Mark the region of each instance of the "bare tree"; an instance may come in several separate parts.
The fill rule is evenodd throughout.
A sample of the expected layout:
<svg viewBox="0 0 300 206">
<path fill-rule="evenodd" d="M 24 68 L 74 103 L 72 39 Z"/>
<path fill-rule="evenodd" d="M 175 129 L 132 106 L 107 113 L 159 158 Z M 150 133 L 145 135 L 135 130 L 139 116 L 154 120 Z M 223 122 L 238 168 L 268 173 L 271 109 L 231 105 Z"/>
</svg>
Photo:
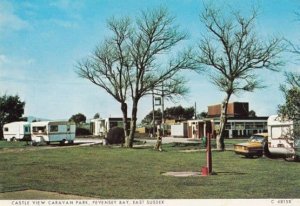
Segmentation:
<svg viewBox="0 0 300 206">
<path fill-rule="evenodd" d="M 132 100 L 132 117 L 130 134 L 126 141 L 127 146 L 131 148 L 134 138 L 134 133 L 136 129 L 136 120 L 139 100 L 144 96 L 152 93 L 153 90 L 160 90 L 162 84 L 164 84 L 164 91 L 165 95 L 180 95 L 186 92 L 186 88 L 184 86 L 185 81 L 177 73 L 184 69 L 194 69 L 196 65 L 190 50 L 177 55 L 177 57 L 170 60 L 165 63 L 166 54 L 171 52 L 172 49 L 181 42 L 186 39 L 187 35 L 179 31 L 177 27 L 174 24 L 174 17 L 170 16 L 168 12 L 164 7 L 150 11 L 142 12 L 140 16 L 137 18 L 136 27 L 130 39 L 131 56 L 133 63 L 133 68 L 129 72 L 129 76 L 131 77 L 130 86 L 130 92 Z"/>
<path fill-rule="evenodd" d="M 196 64 L 192 57 L 191 50 L 187 50 L 178 54 L 169 60 L 166 60 L 172 49 L 186 38 L 186 34 L 179 31 L 176 25 L 174 27 L 174 18 L 170 16 L 167 10 L 163 8 L 159 8 L 151 11 L 143 11 L 133 24 L 128 18 L 112 19 L 107 23 L 114 37 L 108 39 L 101 45 L 96 50 L 91 57 L 84 61 L 78 63 L 77 67 L 77 71 L 80 76 L 89 80 L 106 91 L 120 103 L 123 114 L 125 129 L 127 122 L 127 97 L 131 96 L 132 106 L 130 132 L 129 134 L 125 133 L 127 147 L 132 147 L 136 128 L 138 106 L 139 100 L 143 97 L 152 93 L 152 91 L 161 92 L 161 85 L 163 84 L 164 96 L 169 97 L 186 94 L 187 90 L 185 86 L 185 79 L 178 73 L 184 69 L 194 69 Z"/>
<path fill-rule="evenodd" d="M 129 80 L 128 71 L 131 66 L 130 54 L 127 42 L 131 32 L 130 25 L 130 18 L 122 18 L 117 20 L 113 18 L 108 21 L 107 25 L 112 33 L 112 37 L 105 39 L 103 43 L 99 46 L 96 49 L 91 56 L 86 59 L 77 63 L 77 70 L 76 70 L 80 77 L 87 79 L 96 85 L 103 89 L 109 94 L 117 101 L 121 104 L 121 108 L 123 115 L 123 121 L 125 136 L 128 136 L 128 132 L 129 124 L 127 120 L 128 115 L 126 102 L 127 98 L 127 94 L 129 86 Z"/>
<path fill-rule="evenodd" d="M 266 69 L 276 71 L 281 64 L 279 60 L 279 55 L 282 51 L 281 44 L 281 39 L 275 38 L 266 41 L 260 40 L 254 29 L 254 24 L 257 17 L 257 12 L 253 11 L 250 17 L 247 18 L 242 16 L 237 12 L 233 12 L 230 18 L 225 16 L 221 11 L 209 6 L 205 6 L 204 10 L 200 16 L 201 21 L 205 26 L 207 33 L 204 35 L 199 44 L 199 52 L 197 60 L 202 67 L 206 68 L 212 83 L 218 87 L 218 89 L 226 94 L 221 106 L 220 126 L 220 130 L 217 136 L 217 148 L 222 151 L 225 149 L 224 138 L 225 127 L 227 120 L 227 107 L 231 96 L 240 92 L 251 92 L 258 88 L 262 88 L 256 72 Z"/>
<path fill-rule="evenodd" d="M 300 73 L 298 72 L 285 72 L 286 81 L 285 84 L 280 85 L 280 88 L 284 95 L 285 99 L 285 104 L 281 105 L 278 106 L 278 111 L 279 115 L 283 118 L 286 118 L 295 121 L 300 121 Z M 288 40 L 285 41 L 288 43 L 288 51 L 296 56 L 296 60 L 300 61 L 299 60 L 300 50 L 300 46 Z M 295 14 L 297 18 L 297 21 L 300 21 L 300 13 L 297 11 Z"/>
</svg>

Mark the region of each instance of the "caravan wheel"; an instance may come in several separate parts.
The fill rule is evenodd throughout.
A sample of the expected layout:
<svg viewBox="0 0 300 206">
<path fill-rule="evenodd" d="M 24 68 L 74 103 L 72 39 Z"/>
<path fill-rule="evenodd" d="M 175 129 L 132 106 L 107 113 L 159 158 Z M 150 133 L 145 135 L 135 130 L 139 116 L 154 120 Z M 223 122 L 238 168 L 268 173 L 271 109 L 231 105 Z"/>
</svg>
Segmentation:
<svg viewBox="0 0 300 206">
<path fill-rule="evenodd" d="M 12 136 L 11 141 L 15 141 L 13 142 L 17 141 L 15 137 L 13 137 Z"/>
<path fill-rule="evenodd" d="M 296 155 L 291 155 L 293 156 L 288 156 L 284 157 L 284 160 L 290 162 L 297 161 L 298 159 Z"/>
<path fill-rule="evenodd" d="M 299 157 L 300 156 L 294 155 L 292 157 L 293 161 L 297 162 L 298 161 L 300 160 Z"/>
<path fill-rule="evenodd" d="M 75 143 L 73 142 L 75 141 L 72 140 L 68 141 L 68 144 L 72 144 L 71 145 Z"/>
<path fill-rule="evenodd" d="M 64 145 L 66 140 L 64 138 L 61 142 L 60 140 L 60 145 Z"/>
</svg>

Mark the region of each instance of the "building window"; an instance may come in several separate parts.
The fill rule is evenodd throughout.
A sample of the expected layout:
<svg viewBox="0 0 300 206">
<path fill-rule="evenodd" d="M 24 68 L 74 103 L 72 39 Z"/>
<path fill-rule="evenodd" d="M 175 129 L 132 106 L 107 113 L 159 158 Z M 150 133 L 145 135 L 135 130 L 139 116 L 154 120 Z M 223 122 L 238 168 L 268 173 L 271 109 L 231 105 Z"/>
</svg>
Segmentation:
<svg viewBox="0 0 300 206">
<path fill-rule="evenodd" d="M 225 127 L 225 129 L 230 130 L 231 128 L 231 124 L 229 123 L 227 123 Z"/>
<path fill-rule="evenodd" d="M 264 127 L 263 123 L 257 123 L 259 122 L 255 123 L 255 125 L 257 129 L 264 128 Z"/>
<path fill-rule="evenodd" d="M 253 122 L 249 122 L 245 123 L 245 129 L 253 129 L 254 125 Z"/>
<path fill-rule="evenodd" d="M 235 129 L 238 130 L 244 130 L 244 126 L 245 128 L 244 123 L 236 123 L 235 125 Z"/>
</svg>

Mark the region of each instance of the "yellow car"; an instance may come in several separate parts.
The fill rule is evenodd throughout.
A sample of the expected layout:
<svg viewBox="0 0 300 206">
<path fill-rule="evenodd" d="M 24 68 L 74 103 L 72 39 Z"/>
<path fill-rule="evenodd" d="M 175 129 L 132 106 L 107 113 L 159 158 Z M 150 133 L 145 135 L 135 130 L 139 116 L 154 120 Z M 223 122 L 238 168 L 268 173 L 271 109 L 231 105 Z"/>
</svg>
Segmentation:
<svg viewBox="0 0 300 206">
<path fill-rule="evenodd" d="M 234 150 L 236 154 L 244 155 L 246 157 L 255 157 L 253 156 L 261 157 L 264 153 L 265 148 L 266 150 L 268 137 L 267 133 L 259 133 L 253 135 L 249 138 L 248 142 L 244 143 L 235 144 L 234 146 Z"/>
</svg>

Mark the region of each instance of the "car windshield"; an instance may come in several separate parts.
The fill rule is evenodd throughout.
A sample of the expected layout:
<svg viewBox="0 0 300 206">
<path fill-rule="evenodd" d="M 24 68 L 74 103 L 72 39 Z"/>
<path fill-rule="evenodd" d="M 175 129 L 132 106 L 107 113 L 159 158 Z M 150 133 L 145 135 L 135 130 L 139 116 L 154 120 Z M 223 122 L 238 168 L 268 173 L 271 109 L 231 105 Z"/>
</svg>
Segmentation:
<svg viewBox="0 0 300 206">
<path fill-rule="evenodd" d="M 263 136 L 259 135 L 254 135 L 250 137 L 249 142 L 263 142 L 265 139 Z"/>
</svg>

